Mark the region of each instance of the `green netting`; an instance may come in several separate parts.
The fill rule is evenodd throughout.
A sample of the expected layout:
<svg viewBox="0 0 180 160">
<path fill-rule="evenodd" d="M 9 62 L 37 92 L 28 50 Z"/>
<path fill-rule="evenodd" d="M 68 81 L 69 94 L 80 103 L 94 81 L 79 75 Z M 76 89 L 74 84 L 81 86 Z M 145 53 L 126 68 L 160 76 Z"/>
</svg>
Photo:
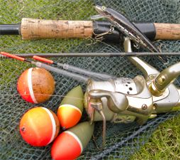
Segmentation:
<svg viewBox="0 0 180 160">
<path fill-rule="evenodd" d="M 23 17 L 49 19 L 89 20 L 92 15 L 96 14 L 93 5 L 95 4 L 104 5 L 113 8 L 127 16 L 130 20 L 140 22 L 165 22 L 180 23 L 180 1 L 178 0 L 119 0 L 93 0 L 36 0 L 32 1 L 26 0 L 0 0 L 0 24 L 13 23 L 19 23 Z M 0 159 L 51 159 L 50 152 L 51 145 L 42 148 L 32 147 L 23 141 L 19 133 L 19 122 L 23 114 L 29 109 L 35 106 L 22 100 L 17 92 L 16 87 L 17 79 L 24 70 L 31 65 L 7 59 L 0 59 Z M 114 124 L 108 123 L 107 128 L 107 147 L 102 151 L 97 150 L 92 141 L 91 141 L 79 159 L 127 159 L 136 151 L 147 142 L 150 136 L 159 124 L 165 120 L 178 114 L 178 113 L 169 113 L 161 115 L 142 126 L 138 126 L 136 123 L 128 124 Z M 108 44 L 101 42 L 95 42 L 88 39 L 84 40 L 46 40 L 24 41 L 18 36 L 0 36 L 0 51 L 5 51 L 13 53 L 27 53 L 70 52 L 117 52 L 122 51 L 122 44 L 116 45 Z M 89 58 L 56 58 L 56 61 L 67 63 L 94 71 L 99 72 L 110 73 L 118 77 L 133 77 L 141 73 L 124 57 L 113 58 L 103 57 Z M 71 89 L 81 83 L 76 81 L 59 75 L 53 74 L 56 81 L 56 90 L 54 96 L 47 102 L 39 105 L 52 109 L 55 113 L 64 95 Z M 154 44 L 161 47 L 162 51 L 167 52 L 176 52 L 180 50 L 180 41 L 159 41 Z M 179 61 L 179 57 L 168 56 L 169 63 L 163 66 L 161 62 L 157 59 L 148 57 L 144 58 L 146 61 L 160 70 Z M 95 129 L 95 139 L 98 145 L 101 145 L 102 138 L 101 133 L 102 127 L 101 123 L 97 123 Z M 86 84 L 81 84 L 85 91 Z M 179 79 L 175 83 L 179 85 Z"/>
</svg>

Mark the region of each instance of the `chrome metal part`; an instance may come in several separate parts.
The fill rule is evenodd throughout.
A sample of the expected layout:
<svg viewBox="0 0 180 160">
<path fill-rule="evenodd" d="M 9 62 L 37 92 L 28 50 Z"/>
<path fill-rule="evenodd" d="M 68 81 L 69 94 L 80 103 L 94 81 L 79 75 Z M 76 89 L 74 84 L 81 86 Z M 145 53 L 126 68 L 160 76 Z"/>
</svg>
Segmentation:
<svg viewBox="0 0 180 160">
<path fill-rule="evenodd" d="M 154 106 L 156 107 L 155 112 L 158 113 L 163 113 L 171 111 L 173 107 L 175 107 L 179 106 L 180 95 L 177 88 L 174 86 L 176 85 L 170 84 L 167 90 L 165 91 L 168 91 L 168 94 L 165 94 L 165 97 L 163 93 L 160 97 L 158 97 L 153 96 L 154 98 L 153 97 Z"/>
<path fill-rule="evenodd" d="M 127 58 L 139 69 L 140 70 L 141 70 L 144 75 L 146 79 L 150 77 L 151 76 L 152 78 L 154 74 L 155 75 L 159 74 L 159 71 L 158 71 L 153 67 L 144 61 L 139 58 L 134 56 L 131 56 Z M 124 40 L 124 48 L 125 52 L 131 53 L 132 51 L 132 45 L 131 40 L 127 37 L 125 37 Z"/>
<path fill-rule="evenodd" d="M 162 95 L 167 87 L 177 79 L 177 78 L 180 74 L 180 62 L 177 63 L 165 69 L 156 77 L 152 83 L 151 88 L 150 88 L 152 92 L 153 95 L 158 96 Z"/>
</svg>

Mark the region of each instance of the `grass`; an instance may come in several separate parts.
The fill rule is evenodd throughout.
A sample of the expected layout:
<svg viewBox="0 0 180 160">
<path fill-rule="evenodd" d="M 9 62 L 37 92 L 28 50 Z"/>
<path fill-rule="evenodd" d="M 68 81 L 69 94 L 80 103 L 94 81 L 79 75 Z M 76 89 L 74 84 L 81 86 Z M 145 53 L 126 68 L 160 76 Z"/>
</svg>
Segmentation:
<svg viewBox="0 0 180 160">
<path fill-rule="evenodd" d="M 130 159 L 135 160 L 141 160 L 143 159 L 148 160 L 157 159 L 155 160 L 162 159 L 166 160 L 169 159 L 180 159 L 180 126 L 179 124 L 180 120 L 180 116 L 177 116 L 161 124 L 155 132 L 154 132 L 149 141 L 141 150 L 133 155 Z"/>
</svg>

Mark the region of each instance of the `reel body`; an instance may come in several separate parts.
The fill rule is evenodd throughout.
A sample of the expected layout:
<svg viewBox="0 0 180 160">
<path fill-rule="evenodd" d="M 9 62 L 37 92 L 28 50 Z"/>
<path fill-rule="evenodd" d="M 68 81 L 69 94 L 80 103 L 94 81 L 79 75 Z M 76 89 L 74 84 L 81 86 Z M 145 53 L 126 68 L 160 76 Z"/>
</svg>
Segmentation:
<svg viewBox="0 0 180 160">
<path fill-rule="evenodd" d="M 116 123 L 129 123 L 135 120 L 140 124 L 144 123 L 150 118 L 155 118 L 158 113 L 163 113 L 171 111 L 173 108 L 178 106 L 179 102 L 179 92 L 177 88 L 171 83 L 169 86 L 161 96 L 155 96 L 151 93 L 150 88 L 151 83 L 152 84 L 153 80 L 148 81 L 147 82 L 143 76 L 137 76 L 133 79 L 123 78 L 112 79 L 108 81 L 99 81 L 89 80 L 86 91 L 84 101 L 85 99 L 85 107 L 88 114 L 92 122 L 95 121 L 101 121 L 103 120 L 101 115 L 97 109 L 99 105 L 102 105 L 101 109 L 104 114 L 106 121 L 110 121 Z"/>
</svg>

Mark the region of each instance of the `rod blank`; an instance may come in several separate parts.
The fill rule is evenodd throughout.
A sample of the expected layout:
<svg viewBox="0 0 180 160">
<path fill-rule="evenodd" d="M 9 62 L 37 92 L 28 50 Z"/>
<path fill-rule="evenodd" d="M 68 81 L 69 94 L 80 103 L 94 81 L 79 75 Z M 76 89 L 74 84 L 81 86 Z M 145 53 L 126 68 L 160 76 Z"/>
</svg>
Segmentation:
<svg viewBox="0 0 180 160">
<path fill-rule="evenodd" d="M 125 56 L 129 57 L 127 56 L 154 56 L 158 55 L 169 56 L 180 56 L 180 52 L 163 52 L 159 53 L 145 52 L 132 52 L 128 53 L 124 52 L 119 52 L 117 53 L 31 53 L 17 54 L 15 55 L 25 58 L 32 58 L 33 56 L 50 57 L 112 57 Z M 1 58 L 5 58 L 5 56 L 1 55 L 0 56 Z"/>
</svg>

